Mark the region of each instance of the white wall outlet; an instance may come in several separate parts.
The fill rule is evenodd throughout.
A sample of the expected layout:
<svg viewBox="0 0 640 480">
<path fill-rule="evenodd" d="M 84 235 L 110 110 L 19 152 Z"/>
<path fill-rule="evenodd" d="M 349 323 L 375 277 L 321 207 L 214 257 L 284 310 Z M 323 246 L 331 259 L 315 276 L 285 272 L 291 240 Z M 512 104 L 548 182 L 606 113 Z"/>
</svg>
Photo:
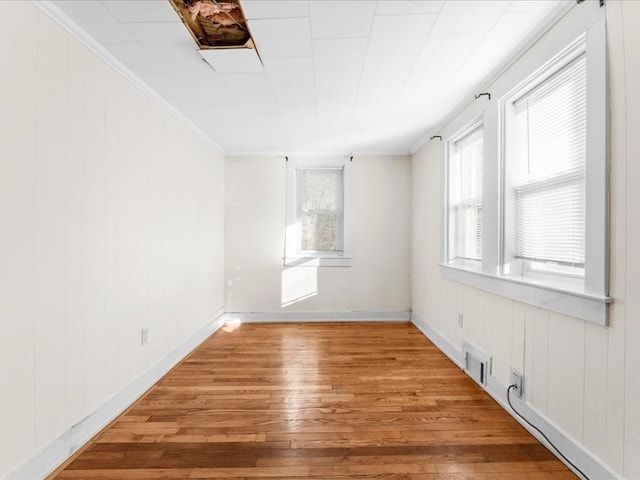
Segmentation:
<svg viewBox="0 0 640 480">
<path fill-rule="evenodd" d="M 145 327 L 141 329 L 141 345 L 143 346 L 147 344 L 148 342 L 148 329 L 149 328 Z"/>
<path fill-rule="evenodd" d="M 524 394 L 524 377 L 521 373 L 516 370 L 512 368 L 511 371 L 511 385 L 516 386 L 512 390 L 517 397 L 522 398 Z"/>
<path fill-rule="evenodd" d="M 463 327 L 464 317 L 463 313 L 458 313 L 457 322 L 459 327 L 461 328 Z"/>
</svg>

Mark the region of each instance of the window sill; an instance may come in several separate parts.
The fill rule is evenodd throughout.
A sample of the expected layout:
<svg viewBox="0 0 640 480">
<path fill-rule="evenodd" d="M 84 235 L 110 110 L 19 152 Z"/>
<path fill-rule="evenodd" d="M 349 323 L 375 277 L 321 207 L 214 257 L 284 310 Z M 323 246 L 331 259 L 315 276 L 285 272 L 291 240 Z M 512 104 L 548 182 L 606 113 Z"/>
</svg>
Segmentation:
<svg viewBox="0 0 640 480">
<path fill-rule="evenodd" d="M 518 278 L 492 275 L 449 265 L 440 264 L 443 278 L 461 283 L 525 303 L 585 320 L 603 326 L 608 326 L 608 304 L 613 301 L 612 297 L 592 295 L 537 283 Z"/>
<path fill-rule="evenodd" d="M 307 256 L 309 257 L 302 256 L 297 257 L 288 257 L 284 258 L 284 266 L 291 267 L 350 267 L 351 263 L 352 257 L 342 256 L 327 256 L 317 257 Z"/>
</svg>

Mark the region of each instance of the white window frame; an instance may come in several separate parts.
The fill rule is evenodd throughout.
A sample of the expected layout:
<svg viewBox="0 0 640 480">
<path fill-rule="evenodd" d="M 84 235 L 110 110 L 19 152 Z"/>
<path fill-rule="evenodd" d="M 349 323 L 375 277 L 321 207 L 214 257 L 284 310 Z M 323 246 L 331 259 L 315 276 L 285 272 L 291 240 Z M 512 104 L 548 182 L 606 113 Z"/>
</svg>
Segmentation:
<svg viewBox="0 0 640 480">
<path fill-rule="evenodd" d="M 321 158 L 288 158 L 286 165 L 286 220 L 284 265 L 288 266 L 337 267 L 347 267 L 351 265 L 351 237 L 350 233 L 351 219 L 351 159 L 347 157 L 340 157 L 334 158 L 325 157 Z M 338 226 L 342 235 L 342 250 L 333 252 L 317 252 L 301 251 L 297 225 L 298 221 L 298 177 L 297 172 L 302 169 L 340 169 L 342 173 L 342 224 Z"/>
<path fill-rule="evenodd" d="M 584 292 L 586 275 L 577 274 L 577 269 L 566 269 L 558 268 L 557 272 L 545 271 L 535 268 L 535 262 L 516 258 L 516 232 L 517 224 L 516 202 L 514 188 L 509 181 L 511 169 L 515 168 L 514 153 L 510 145 L 513 140 L 515 102 L 530 91 L 550 80 L 555 75 L 563 69 L 582 57 L 586 55 L 586 35 L 583 34 L 555 57 L 500 100 L 501 118 L 501 130 L 503 137 L 503 146 L 501 158 L 501 176 L 503 180 L 501 196 L 502 200 L 502 252 L 500 270 L 499 274 L 528 282 L 535 282 L 563 289 Z M 586 153 L 588 158 L 590 149 L 588 136 L 586 139 Z M 587 124 L 596 119 L 587 115 Z M 556 182 L 556 178 L 546 181 L 552 184 Z M 585 184 L 585 202 L 587 197 Z M 588 70 L 584 73 L 588 78 Z"/>
<path fill-rule="evenodd" d="M 442 236 L 441 271 L 444 278 L 553 311 L 579 318 L 601 325 L 608 325 L 608 304 L 614 300 L 609 296 L 608 142 L 607 99 L 606 38 L 604 10 L 595 2 L 586 2 L 574 7 L 577 11 L 562 29 L 548 33 L 549 37 L 529 50 L 527 63 L 518 62 L 489 87 L 493 98 L 482 103 L 476 102 L 440 132 L 445 138 L 473 118 L 484 115 L 483 258 L 480 272 L 447 264 L 446 247 L 446 236 Z M 550 276 L 512 276 L 504 274 L 503 267 L 505 262 L 504 173 L 501 167 L 505 150 L 505 138 L 501 127 L 504 116 L 504 101 L 555 63 L 561 61 L 580 39 L 580 35 L 585 39 L 587 64 L 587 112 L 585 246 L 585 268 L 584 281 L 577 285 L 571 282 L 549 281 Z M 445 190 L 442 219 L 443 231 L 446 231 L 446 173 L 442 179 Z M 559 53 L 556 45 L 569 46 Z M 443 158 L 446 158 L 446 142 L 443 144 Z"/>
<path fill-rule="evenodd" d="M 452 258 L 452 253 L 449 249 L 450 223 L 451 199 L 449 190 L 451 170 L 451 164 L 453 157 L 453 150 L 458 142 L 464 139 L 478 130 L 482 129 L 484 138 L 484 119 L 480 117 L 458 131 L 447 140 L 446 145 L 446 161 L 445 186 L 446 218 L 444 227 L 445 257 L 445 262 L 450 265 L 454 265 L 459 267 L 477 271 L 481 270 L 483 256 L 481 252 L 481 260 L 469 259 Z M 480 197 L 479 205 L 483 207 L 484 198 Z"/>
</svg>

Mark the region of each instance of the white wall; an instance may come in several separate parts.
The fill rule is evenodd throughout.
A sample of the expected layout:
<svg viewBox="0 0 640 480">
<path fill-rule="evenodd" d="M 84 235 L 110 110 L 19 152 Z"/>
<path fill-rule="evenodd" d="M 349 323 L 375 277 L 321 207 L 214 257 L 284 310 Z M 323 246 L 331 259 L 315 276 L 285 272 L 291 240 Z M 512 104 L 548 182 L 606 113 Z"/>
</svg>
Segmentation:
<svg viewBox="0 0 640 480">
<path fill-rule="evenodd" d="M 29 2 L 0 2 L 0 106 L 0 386 L 0 479 L 27 460 L 178 346 L 182 341 L 214 319 L 223 305 L 223 158 L 209 144 L 104 63 Z M 141 348 L 140 328 L 149 327 L 149 344 Z"/>
<path fill-rule="evenodd" d="M 441 224 L 441 176 L 442 158 L 441 143 L 430 141 L 414 155 L 412 163 L 413 219 L 412 308 L 451 343 L 461 349 L 463 339 L 471 340 L 493 356 L 493 373 L 503 384 L 509 384 L 509 370 L 512 365 L 525 372 L 528 403 L 624 479 L 640 479 L 640 376 L 637 369 L 640 364 L 640 294 L 640 251 L 633 247 L 640 244 L 640 161 L 640 93 L 637 88 L 640 83 L 640 2 L 607 0 L 606 5 L 610 84 L 611 145 L 611 293 L 615 300 L 610 312 L 610 327 L 602 327 L 442 279 L 439 271 Z M 464 313 L 464 328 L 457 327 L 457 312 Z M 554 31 L 564 27 L 561 21 Z M 552 41 L 548 35 L 543 43 Z M 471 112 L 460 114 L 459 119 Z M 530 51 L 522 61 L 526 62 Z"/>
<path fill-rule="evenodd" d="M 229 312 L 270 312 L 291 311 L 324 312 L 373 311 L 409 311 L 410 300 L 410 157 L 354 157 L 352 168 L 352 189 L 353 223 L 351 227 L 353 260 L 351 267 L 283 267 L 286 189 L 286 166 L 284 157 L 233 157 L 226 160 L 225 273 L 225 309 Z"/>
</svg>

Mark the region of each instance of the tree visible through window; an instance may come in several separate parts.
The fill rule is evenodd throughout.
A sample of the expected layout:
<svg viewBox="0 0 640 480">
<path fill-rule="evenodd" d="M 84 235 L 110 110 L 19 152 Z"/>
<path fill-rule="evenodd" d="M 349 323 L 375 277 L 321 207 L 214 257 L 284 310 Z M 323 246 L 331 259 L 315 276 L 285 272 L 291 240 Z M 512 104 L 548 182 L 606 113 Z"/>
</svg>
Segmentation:
<svg viewBox="0 0 640 480">
<path fill-rule="evenodd" d="M 301 252 L 335 252 L 342 251 L 342 234 L 341 230 L 342 204 L 342 169 L 332 168 L 297 168 L 298 223 Z"/>
<path fill-rule="evenodd" d="M 350 266 L 351 260 L 349 246 L 349 223 L 350 219 L 349 194 L 351 163 L 349 158 L 342 157 L 310 158 L 292 158 L 287 160 L 287 214 L 284 265 L 325 266 Z"/>
</svg>

